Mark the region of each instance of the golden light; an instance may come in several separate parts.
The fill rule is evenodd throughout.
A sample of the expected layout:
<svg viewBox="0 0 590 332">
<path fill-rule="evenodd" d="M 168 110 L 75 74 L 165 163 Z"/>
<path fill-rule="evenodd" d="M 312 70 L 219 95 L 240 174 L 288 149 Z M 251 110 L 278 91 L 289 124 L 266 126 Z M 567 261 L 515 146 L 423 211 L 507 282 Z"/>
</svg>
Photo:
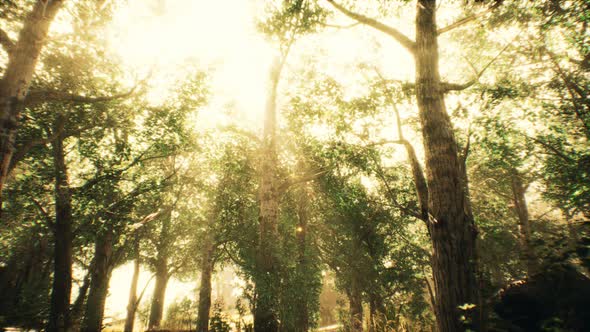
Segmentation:
<svg viewBox="0 0 590 332">
<path fill-rule="evenodd" d="M 176 87 L 176 83 L 191 74 L 189 68 L 208 71 L 210 75 L 211 98 L 207 106 L 194 115 L 195 130 L 222 125 L 232 124 L 252 129 L 260 129 L 266 100 L 268 71 L 276 51 L 255 28 L 255 19 L 259 17 L 260 3 L 253 0 L 128 0 L 116 13 L 107 31 L 108 40 L 113 53 L 119 56 L 131 80 L 135 77 L 143 77 L 151 72 L 148 94 L 149 101 L 155 104 L 162 103 Z M 359 70 L 358 63 L 371 63 L 376 65 L 386 77 L 411 81 L 414 75 L 414 64 L 409 54 L 388 37 L 369 28 L 359 26 L 352 29 L 326 29 L 316 34 L 303 37 L 293 46 L 281 85 L 278 103 L 280 110 L 284 105 L 284 92 L 290 86 L 284 82 L 296 71 L 304 65 L 303 59 L 312 54 L 318 70 L 340 82 L 348 99 L 367 93 L 366 71 Z M 107 301 L 107 315 L 117 317 L 124 316 L 133 265 L 129 263 L 114 271 L 110 286 L 110 295 Z M 197 286 L 195 282 L 184 283 L 171 279 L 165 300 L 169 304 L 177 297 L 191 294 Z M 378 134 L 384 139 L 396 139 L 395 122 L 393 115 L 383 125 Z M 330 23 L 349 25 L 349 20 L 338 14 L 330 18 Z M 140 284 L 147 282 L 149 272 L 143 270 Z M 325 129 L 319 127 L 314 129 L 317 136 L 325 135 Z M 409 117 L 412 109 L 402 110 L 402 117 Z M 404 26 L 405 18 L 401 18 L 396 26 Z M 299 225 L 295 231 L 300 234 L 305 229 Z M 149 302 L 149 293 L 144 300 Z"/>
</svg>

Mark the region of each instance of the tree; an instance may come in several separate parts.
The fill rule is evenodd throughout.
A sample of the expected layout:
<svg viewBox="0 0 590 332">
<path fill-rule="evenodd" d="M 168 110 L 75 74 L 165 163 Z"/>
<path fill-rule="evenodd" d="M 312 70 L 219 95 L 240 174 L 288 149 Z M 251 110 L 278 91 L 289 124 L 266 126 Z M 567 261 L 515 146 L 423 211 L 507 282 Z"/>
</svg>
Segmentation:
<svg viewBox="0 0 590 332">
<path fill-rule="evenodd" d="M 279 81 L 291 47 L 298 36 L 312 30 L 321 12 L 307 1 L 299 0 L 284 2 L 279 11 L 274 12 L 268 20 L 260 25 L 263 31 L 272 37 L 278 39 L 280 52 L 274 60 L 270 70 L 268 95 L 264 118 L 264 126 L 262 139 L 261 154 L 259 197 L 259 236 L 257 252 L 257 269 L 254 279 L 256 286 L 256 300 L 254 316 L 255 331 L 278 331 L 279 327 L 277 308 L 279 307 L 279 290 L 281 286 L 279 276 L 281 269 L 280 256 L 276 241 L 279 236 L 279 205 L 281 196 L 285 190 L 281 188 L 278 165 L 277 126 L 278 111 L 277 106 L 277 97 Z"/>
<path fill-rule="evenodd" d="M 9 56 L 9 62 L 5 70 L 0 85 L 1 125 L 0 146 L 0 195 L 4 185 L 13 153 L 16 134 L 21 108 L 32 80 L 35 67 L 47 38 L 50 25 L 65 1 L 61 0 L 54 0 L 50 1 L 38 0 L 25 20 L 17 41 L 13 42 L 5 31 L 0 30 L 0 42 Z M 58 326 L 64 326 L 61 321 Z"/>
<path fill-rule="evenodd" d="M 449 30 L 438 30 L 436 22 L 437 1 L 418 0 L 416 8 L 416 34 L 415 42 L 396 29 L 371 18 L 352 12 L 333 1 L 327 1 L 337 10 L 361 23 L 385 33 L 394 39 L 414 56 L 416 68 L 415 97 L 417 101 L 425 153 L 425 167 L 428 190 L 428 216 L 427 224 L 433 245 L 432 266 L 435 284 L 435 310 L 438 328 L 441 332 L 462 330 L 466 328 L 461 318 L 460 306 L 479 303 L 478 286 L 477 280 L 476 230 L 470 210 L 469 198 L 466 192 L 466 180 L 461 170 L 461 164 L 451 120 L 447 113 L 444 98 L 447 92 L 468 88 L 471 84 L 450 84 L 441 80 L 439 72 L 439 52 L 438 35 Z M 477 326 L 477 315 L 471 315 L 468 323 Z"/>
</svg>

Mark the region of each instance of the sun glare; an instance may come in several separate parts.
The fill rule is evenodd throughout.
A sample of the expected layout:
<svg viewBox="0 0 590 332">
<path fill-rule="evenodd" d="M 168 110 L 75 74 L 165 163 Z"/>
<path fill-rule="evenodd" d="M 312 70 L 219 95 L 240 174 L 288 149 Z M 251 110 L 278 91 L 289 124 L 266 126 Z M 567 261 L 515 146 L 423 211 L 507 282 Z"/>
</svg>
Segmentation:
<svg viewBox="0 0 590 332">
<path fill-rule="evenodd" d="M 255 8 L 250 1 L 158 0 L 130 0 L 127 6 L 118 10 L 109 31 L 112 50 L 119 55 L 125 65 L 141 75 L 151 72 L 149 100 L 156 104 L 164 101 L 174 84 L 189 73 L 181 68 L 192 65 L 211 72 L 212 100 L 200 120 L 206 120 L 210 126 L 221 119 L 220 113 L 226 105 L 230 104 L 239 109 L 241 115 L 253 121 L 262 112 L 264 104 L 266 74 L 272 55 L 272 49 L 256 31 L 253 18 Z"/>
</svg>

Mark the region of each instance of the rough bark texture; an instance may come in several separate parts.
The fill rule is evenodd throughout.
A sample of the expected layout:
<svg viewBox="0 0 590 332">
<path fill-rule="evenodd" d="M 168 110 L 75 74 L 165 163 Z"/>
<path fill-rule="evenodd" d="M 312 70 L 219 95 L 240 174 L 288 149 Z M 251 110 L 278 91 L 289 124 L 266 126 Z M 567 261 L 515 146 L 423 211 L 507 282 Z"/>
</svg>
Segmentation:
<svg viewBox="0 0 590 332">
<path fill-rule="evenodd" d="M 94 266 L 91 272 L 91 279 L 90 288 L 87 301 L 85 316 L 83 321 L 82 332 L 97 332 L 101 330 L 104 313 L 105 305 L 112 268 L 113 244 L 113 236 L 111 232 L 107 232 L 99 237 L 95 244 Z"/>
<path fill-rule="evenodd" d="M 211 304 L 211 296 L 212 290 L 211 283 L 214 264 L 214 247 L 212 242 L 209 238 L 204 245 L 203 250 L 203 256 L 201 262 L 201 280 L 200 284 L 198 308 L 196 328 L 196 332 L 208 332 L 209 319 Z"/>
<path fill-rule="evenodd" d="M 150 312 L 148 326 L 149 330 L 159 329 L 163 317 L 165 294 L 169 278 L 168 271 L 167 257 L 159 257 L 156 268 L 156 280 L 152 299 Z"/>
<path fill-rule="evenodd" d="M 465 313 L 458 307 L 468 304 L 479 304 L 478 287 L 476 280 L 476 255 L 475 248 L 476 230 L 470 214 L 456 144 L 451 121 L 446 111 L 443 92 L 440 86 L 437 31 L 436 24 L 436 0 L 419 0 L 417 5 L 415 58 L 416 64 L 416 92 L 425 151 L 426 169 L 428 184 L 430 221 L 429 226 L 433 248 L 432 265 L 435 288 L 435 308 L 439 332 L 452 332 L 465 330 L 468 326 L 459 318 Z M 466 314 L 472 321 L 477 326 L 476 316 Z"/>
<path fill-rule="evenodd" d="M 467 180 L 462 171 L 451 121 L 447 113 L 443 95 L 449 90 L 449 83 L 441 83 L 438 65 L 439 61 L 438 38 L 436 23 L 436 11 L 437 5 L 435 0 L 417 0 L 416 41 L 412 41 L 396 29 L 364 16 L 350 11 L 331 0 L 328 0 L 335 9 L 352 18 L 387 34 L 407 49 L 414 56 L 416 64 L 416 93 L 425 151 L 425 166 L 428 191 L 428 226 L 433 247 L 432 265 L 435 288 L 435 312 L 437 319 L 437 325 L 440 332 L 461 331 L 471 327 L 477 329 L 479 319 L 470 312 L 460 311 L 459 306 L 480 303 L 476 274 L 477 261 L 476 248 L 476 230 L 470 210 L 469 195 L 466 189 Z M 466 324 L 460 320 L 465 315 L 472 324 Z M 469 87 L 470 83 L 461 87 Z"/>
<path fill-rule="evenodd" d="M 520 242 L 522 258 L 526 265 L 528 276 L 532 276 L 539 272 L 539 264 L 532 243 L 530 223 L 528 209 L 525 195 L 526 189 L 520 176 L 515 172 L 512 176 L 512 187 L 514 206 L 515 211 L 518 217 L 519 223 Z"/>
<path fill-rule="evenodd" d="M 38 0 L 27 17 L 19 34 L 18 40 L 11 49 L 9 53 L 9 60 L 4 75 L 0 81 L 0 196 L 6 179 L 8 170 L 14 150 L 14 145 L 20 112 L 20 106 L 25 98 L 32 79 L 35 67 L 42 49 L 45 44 L 50 25 L 65 0 Z"/>
<path fill-rule="evenodd" d="M 63 133 L 52 143 L 53 153 L 53 158 L 55 170 L 55 208 L 56 214 L 54 226 L 54 274 L 50 305 L 50 313 L 47 328 L 47 332 L 66 332 L 70 326 L 70 305 L 72 274 L 72 226 L 73 222 L 72 217 L 71 194 L 68 181 L 67 168 L 65 163 L 63 142 L 64 138 Z M 58 122 L 63 121 L 63 119 L 58 119 Z"/>
<path fill-rule="evenodd" d="M 358 283 L 354 277 L 348 294 L 350 311 L 350 326 L 351 332 L 363 332 L 363 316 L 362 297 L 362 293 Z"/>
<path fill-rule="evenodd" d="M 263 157 L 261 163 L 261 181 L 259 189 L 259 241 L 257 253 L 257 271 L 258 275 L 255 280 L 257 293 L 254 316 L 255 332 L 271 332 L 278 331 L 279 326 L 277 314 L 279 292 L 278 259 L 275 248 L 278 237 L 278 217 L 279 201 L 277 189 L 276 115 L 276 104 L 277 90 L 283 60 L 275 60 L 270 76 L 270 89 L 266 107 L 265 116 L 263 144 Z"/>
<path fill-rule="evenodd" d="M 124 332 L 132 332 L 134 327 L 135 317 L 137 309 L 138 303 L 137 290 L 140 271 L 139 243 L 140 242 L 136 239 L 134 247 L 135 253 L 134 267 L 134 271 L 130 288 L 128 303 L 127 308 L 127 313 L 124 328 Z"/>
</svg>

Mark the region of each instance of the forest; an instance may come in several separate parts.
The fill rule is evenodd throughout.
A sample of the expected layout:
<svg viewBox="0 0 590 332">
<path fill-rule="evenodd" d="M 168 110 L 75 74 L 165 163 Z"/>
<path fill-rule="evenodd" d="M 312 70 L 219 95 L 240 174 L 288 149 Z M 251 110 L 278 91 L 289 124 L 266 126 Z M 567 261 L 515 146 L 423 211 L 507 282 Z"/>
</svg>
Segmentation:
<svg viewBox="0 0 590 332">
<path fill-rule="evenodd" d="M 394 331 L 455 332 L 590 331 L 590 0 L 45 0 L 0 0 L 0 331 L 95 332 L 103 331 L 292 332 L 322 331 L 369 332 Z"/>
</svg>

